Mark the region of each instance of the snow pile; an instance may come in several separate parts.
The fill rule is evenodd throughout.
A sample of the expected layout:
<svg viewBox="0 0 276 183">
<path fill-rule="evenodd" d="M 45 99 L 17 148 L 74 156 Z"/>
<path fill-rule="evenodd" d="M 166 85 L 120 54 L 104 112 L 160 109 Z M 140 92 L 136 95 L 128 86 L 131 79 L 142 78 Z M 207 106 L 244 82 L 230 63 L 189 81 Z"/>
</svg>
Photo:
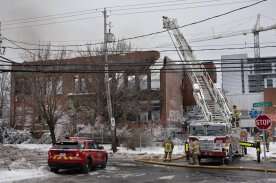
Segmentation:
<svg viewBox="0 0 276 183">
<path fill-rule="evenodd" d="M 31 163 L 29 162 L 24 158 L 20 158 L 22 159 L 19 159 L 15 161 L 11 162 L 10 166 L 9 164 L 9 169 L 31 169 L 36 167 Z"/>
<path fill-rule="evenodd" d="M 43 153 L 49 152 L 48 151 L 52 145 L 53 144 L 13 144 L 15 145 L 11 145 L 9 146 L 15 147 L 21 149 L 28 150 L 32 150 L 32 152 L 36 151 L 38 153 L 40 152 Z"/>
<path fill-rule="evenodd" d="M 39 169 L 20 169 L 14 170 L 8 171 L 10 170 L 1 171 L 0 176 L 0 183 L 4 183 L 17 181 L 38 178 L 48 177 L 52 177 L 56 176 L 56 175 L 50 172 L 46 169 L 42 167 L 37 168 Z"/>
<path fill-rule="evenodd" d="M 47 156 L 47 152 L 44 152 L 38 151 L 34 149 L 24 149 L 15 147 L 15 144 L 14 146 L 8 145 L 0 145 L 0 169 L 6 169 L 10 170 L 17 169 L 28 169 L 33 168 L 39 166 L 39 162 L 33 160 L 36 159 L 45 159 L 45 163 L 46 162 Z"/>
</svg>

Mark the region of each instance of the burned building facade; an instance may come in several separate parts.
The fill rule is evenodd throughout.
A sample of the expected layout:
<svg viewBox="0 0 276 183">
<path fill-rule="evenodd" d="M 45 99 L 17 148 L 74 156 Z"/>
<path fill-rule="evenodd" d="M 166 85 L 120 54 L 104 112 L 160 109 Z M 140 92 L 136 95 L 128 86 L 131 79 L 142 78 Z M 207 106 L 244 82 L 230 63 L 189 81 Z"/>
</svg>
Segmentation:
<svg viewBox="0 0 276 183">
<path fill-rule="evenodd" d="M 41 116 L 38 115 L 37 99 L 39 98 L 37 90 L 40 86 L 45 96 L 54 95 L 54 100 L 57 104 L 57 111 L 61 114 L 57 124 L 69 123 L 74 128 L 80 124 L 86 125 L 95 123 L 100 115 L 100 122 L 107 122 L 107 115 L 104 76 L 104 56 L 93 56 L 89 57 L 82 57 L 58 60 L 49 60 L 33 62 L 25 62 L 21 64 L 13 64 L 11 78 L 11 101 L 10 126 L 20 129 L 39 130 L 48 128 L 41 120 Z M 155 91 L 151 89 L 151 75 L 150 68 L 160 56 L 159 52 L 155 51 L 138 51 L 129 53 L 117 55 L 109 55 L 109 78 L 111 90 L 112 106 L 114 109 L 114 115 L 116 120 L 121 123 L 138 122 L 145 122 L 151 120 L 151 114 L 154 107 L 151 101 L 160 101 L 159 91 Z M 34 78 L 45 81 L 39 86 L 35 86 Z M 47 97 L 40 97 L 40 100 L 46 100 Z M 51 107 L 46 104 L 45 109 L 47 110 Z"/>
<path fill-rule="evenodd" d="M 196 105 L 195 100 L 193 96 L 193 86 L 188 76 L 188 72 L 186 72 L 182 64 L 176 64 L 176 61 L 171 60 L 167 57 L 165 57 L 163 67 L 160 74 L 160 84 L 161 106 L 161 112 L 160 121 L 163 126 L 171 126 L 180 125 L 184 121 L 183 116 L 186 110 Z M 206 70 L 209 74 L 211 80 L 216 83 L 217 79 L 216 70 L 215 64 L 211 62 L 203 62 L 202 64 Z"/>
</svg>

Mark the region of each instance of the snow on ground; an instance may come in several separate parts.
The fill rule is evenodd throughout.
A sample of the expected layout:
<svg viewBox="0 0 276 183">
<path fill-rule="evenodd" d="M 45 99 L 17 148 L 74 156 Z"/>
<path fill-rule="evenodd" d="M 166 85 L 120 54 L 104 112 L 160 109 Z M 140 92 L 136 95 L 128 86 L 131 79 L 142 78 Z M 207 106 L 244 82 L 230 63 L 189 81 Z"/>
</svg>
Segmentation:
<svg viewBox="0 0 276 183">
<path fill-rule="evenodd" d="M 110 157 L 118 159 L 128 159 L 145 158 L 152 157 L 159 158 L 163 156 L 164 152 L 164 151 L 163 147 L 159 146 L 141 147 L 136 148 L 136 150 L 127 149 L 126 147 L 118 147 L 118 150 L 114 155 L 111 149 L 111 145 L 104 145 L 104 149 L 108 151 Z M 180 156 L 184 154 L 184 146 L 182 145 L 175 145 L 174 147 L 173 156 Z"/>
<path fill-rule="evenodd" d="M 176 176 L 172 175 L 171 176 L 167 176 L 159 177 L 160 180 L 171 180 Z"/>
<path fill-rule="evenodd" d="M 122 147 L 118 147 L 118 152 L 115 154 L 112 153 L 111 146 L 112 145 L 103 145 L 105 150 L 107 150 L 109 154 L 112 154 L 114 158 L 133 158 L 142 156 L 146 156 L 163 155 L 164 151 L 163 147 L 159 146 L 141 147 L 136 148 L 136 150 L 126 149 L 128 148 Z M 12 144 L 8 146 L 16 147 L 20 149 L 37 150 L 35 151 L 47 152 L 51 146 L 50 144 Z M 266 156 L 269 158 L 276 159 L 276 142 L 271 142 L 270 145 L 270 152 L 266 152 Z M 256 149 L 254 148 L 247 148 L 247 150 L 248 154 L 243 158 L 246 160 L 251 160 L 256 159 Z M 173 155 L 177 156 L 185 154 L 184 153 L 184 145 L 175 145 L 173 152 Z M 262 157 L 264 156 L 263 145 L 262 147 Z"/>
<path fill-rule="evenodd" d="M 266 157 L 269 159 L 276 159 L 276 142 L 271 142 L 269 148 L 270 146 L 269 152 L 266 152 Z M 255 160 L 256 158 L 256 149 L 254 148 L 247 148 L 247 153 L 248 153 L 244 158 L 244 159 L 249 160 Z M 262 143 L 261 146 L 261 157 L 264 158 L 264 148 Z"/>
<path fill-rule="evenodd" d="M 51 144 L 9 144 L 9 146 L 16 147 L 20 149 L 24 149 L 33 150 L 44 152 L 48 152 L 49 148 L 50 150 Z"/>
<path fill-rule="evenodd" d="M 31 159 L 40 158 L 42 157 L 44 160 L 47 156 L 47 152 L 51 145 L 45 144 L 15 144 L 7 145 L 2 146 L 0 144 L 0 183 L 5 182 L 10 182 L 15 181 L 22 180 L 35 177 L 43 177 L 56 176 L 48 171 L 46 166 L 41 167 L 39 164 L 35 164 Z M 104 145 L 104 147 L 108 152 L 111 158 L 115 158 L 129 160 L 137 158 L 150 157 L 157 157 L 162 158 L 164 151 L 163 147 L 159 146 L 144 147 L 138 148 L 137 147 L 135 151 L 124 147 L 118 147 L 118 153 L 113 154 L 111 150 L 111 145 Z M 266 154 L 269 159 L 276 159 L 276 142 L 270 142 L 270 151 Z M 248 152 L 247 156 L 243 157 L 243 160 L 256 160 L 256 148 L 248 148 L 247 151 Z M 174 157 L 180 156 L 184 154 L 184 145 L 175 145 L 173 153 Z M 107 167 L 107 171 L 112 168 L 116 169 L 116 167 Z M 161 179 L 168 179 L 172 177 L 161 177 Z M 263 156 L 263 145 L 262 147 L 262 158 Z"/>
<path fill-rule="evenodd" d="M 39 169 L 24 169 L 8 170 L 4 170 L 0 171 L 0 183 L 7 183 L 15 181 L 23 180 L 33 178 L 39 178 L 55 176 L 56 175 L 50 172 L 46 169 L 42 167 L 37 168 Z"/>
<path fill-rule="evenodd" d="M 118 147 L 118 152 L 115 154 L 132 155 L 161 155 L 165 152 L 164 151 L 163 147 L 159 146 L 152 146 L 148 147 L 140 147 L 136 148 L 136 150 L 127 149 L 126 147 Z M 48 152 L 48 151 L 51 146 L 50 144 L 7 144 L 4 146 L 8 146 L 15 147 L 21 149 L 33 150 L 43 152 Z M 267 157 L 274 158 L 276 159 L 276 142 L 271 142 L 270 145 L 270 152 L 266 152 Z M 184 145 L 175 145 L 173 152 L 174 155 L 183 155 L 184 151 Z M 247 148 L 248 155 L 247 156 L 250 160 L 251 156 L 252 158 L 256 158 L 256 149 L 254 148 Z M 106 145 L 103 145 L 105 150 L 106 150 L 110 153 L 112 153 L 110 144 Z M 262 157 L 263 155 L 263 144 L 262 147 Z"/>
</svg>

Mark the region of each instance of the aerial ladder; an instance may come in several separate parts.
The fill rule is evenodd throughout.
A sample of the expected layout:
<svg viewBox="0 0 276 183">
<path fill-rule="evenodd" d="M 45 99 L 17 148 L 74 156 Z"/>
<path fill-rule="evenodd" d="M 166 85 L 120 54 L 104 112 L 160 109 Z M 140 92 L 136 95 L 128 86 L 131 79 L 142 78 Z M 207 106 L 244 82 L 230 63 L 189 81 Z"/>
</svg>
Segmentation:
<svg viewBox="0 0 276 183">
<path fill-rule="evenodd" d="M 216 87 L 211 78 L 204 65 L 200 62 L 194 57 L 193 52 L 187 41 L 179 30 L 176 19 L 173 18 L 163 17 L 163 28 L 167 30 L 179 54 L 180 60 L 181 60 L 180 65 L 184 67 L 183 69 L 188 71 L 187 74 L 193 86 L 193 95 L 196 102 L 199 107 L 200 107 L 206 121 L 209 122 L 216 122 L 231 123 L 231 112 L 229 104 L 227 100 L 224 96 L 222 92 Z"/>
</svg>

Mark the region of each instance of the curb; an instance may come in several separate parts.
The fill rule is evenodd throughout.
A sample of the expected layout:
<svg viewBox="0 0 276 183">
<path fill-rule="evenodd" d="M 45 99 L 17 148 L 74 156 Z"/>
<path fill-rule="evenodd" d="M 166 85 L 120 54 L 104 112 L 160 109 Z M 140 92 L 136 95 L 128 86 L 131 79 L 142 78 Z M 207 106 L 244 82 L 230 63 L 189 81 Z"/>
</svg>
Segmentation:
<svg viewBox="0 0 276 183">
<path fill-rule="evenodd" d="M 231 166 L 227 166 L 223 165 L 219 166 L 215 166 L 197 165 L 187 165 L 175 163 L 167 163 L 156 161 L 147 160 L 143 159 L 136 159 L 135 161 L 144 163 L 149 164 L 161 165 L 166 166 L 180 167 L 187 168 L 195 168 L 200 169 L 204 168 L 209 169 L 214 169 L 231 170 L 237 170 L 248 171 L 265 172 L 276 173 L 276 169 L 266 167 L 252 168 L 254 167 Z"/>
</svg>

